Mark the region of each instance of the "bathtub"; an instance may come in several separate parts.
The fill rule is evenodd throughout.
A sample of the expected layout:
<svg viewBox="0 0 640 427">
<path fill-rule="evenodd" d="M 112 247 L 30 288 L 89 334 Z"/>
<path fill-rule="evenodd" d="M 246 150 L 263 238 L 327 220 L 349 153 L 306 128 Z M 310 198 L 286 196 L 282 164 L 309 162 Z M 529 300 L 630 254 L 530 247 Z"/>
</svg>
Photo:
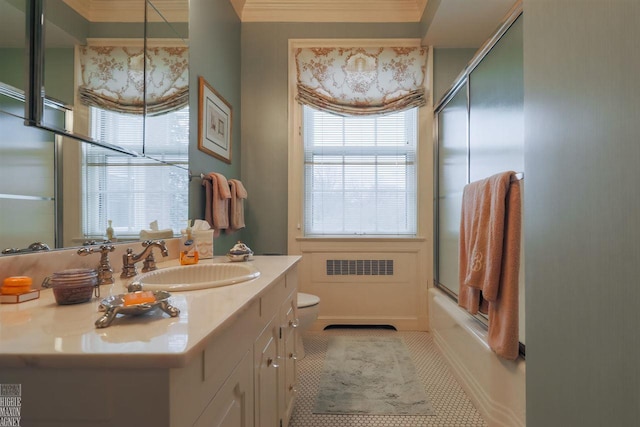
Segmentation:
<svg viewBox="0 0 640 427">
<path fill-rule="evenodd" d="M 459 307 L 452 299 L 436 288 L 430 288 L 429 294 L 430 329 L 436 344 L 459 382 L 489 425 L 510 427 L 525 426 L 526 422 L 525 413 L 525 362 L 521 357 L 515 361 L 506 361 L 496 356 L 490 349 L 487 343 L 487 329 Z"/>
</svg>

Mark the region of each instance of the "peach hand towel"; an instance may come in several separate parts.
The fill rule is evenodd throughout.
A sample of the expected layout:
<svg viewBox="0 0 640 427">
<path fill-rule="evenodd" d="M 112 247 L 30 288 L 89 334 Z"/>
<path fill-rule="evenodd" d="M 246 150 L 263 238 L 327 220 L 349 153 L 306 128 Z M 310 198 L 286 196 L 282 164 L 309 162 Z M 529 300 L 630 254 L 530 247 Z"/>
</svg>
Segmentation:
<svg viewBox="0 0 640 427">
<path fill-rule="evenodd" d="M 231 191 L 230 208 L 229 216 L 230 220 L 230 225 L 226 232 L 230 233 L 245 227 L 244 212 L 244 199 L 247 199 L 248 194 L 241 181 L 234 179 L 230 179 L 229 183 Z"/>
<path fill-rule="evenodd" d="M 228 214 L 229 206 L 229 201 L 231 194 L 227 180 L 222 174 L 212 172 L 206 175 L 202 180 L 202 184 L 205 188 L 205 219 L 214 230 L 214 236 L 219 236 L 222 229 L 227 229 L 229 226 L 229 218 Z"/>
<path fill-rule="evenodd" d="M 517 301 L 521 218 L 519 181 L 510 182 L 515 172 L 505 172 L 467 185 L 464 190 L 461 217 L 459 252 L 459 278 L 460 286 L 458 304 L 476 315 L 478 311 L 489 314 L 489 343 L 491 348 L 504 358 L 515 359 L 518 354 L 518 305 Z"/>
</svg>

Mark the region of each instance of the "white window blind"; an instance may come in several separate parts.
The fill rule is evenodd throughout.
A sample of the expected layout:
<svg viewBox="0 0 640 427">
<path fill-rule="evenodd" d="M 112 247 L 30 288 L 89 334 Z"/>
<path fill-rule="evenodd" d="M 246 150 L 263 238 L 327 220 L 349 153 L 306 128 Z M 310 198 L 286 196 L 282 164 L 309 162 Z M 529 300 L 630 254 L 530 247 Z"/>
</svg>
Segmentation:
<svg viewBox="0 0 640 427">
<path fill-rule="evenodd" d="M 166 114 L 146 118 L 146 136 L 142 132 L 143 120 L 141 115 L 123 114 L 90 107 L 91 135 L 95 139 L 124 147 L 142 153 L 144 137 L 144 153 L 151 158 L 129 156 L 84 143 L 83 181 L 83 232 L 86 238 L 104 237 L 108 219 L 112 221 L 116 237 L 137 237 L 141 229 L 148 229 L 151 222 L 157 220 L 160 229 L 172 228 L 176 234 L 184 226 L 188 217 L 188 136 L 189 120 L 188 107 Z"/>
<path fill-rule="evenodd" d="M 417 108 L 382 116 L 358 116 L 342 117 L 303 106 L 303 127 L 305 174 L 304 215 L 305 235 L 416 235 L 416 178 Z"/>
</svg>

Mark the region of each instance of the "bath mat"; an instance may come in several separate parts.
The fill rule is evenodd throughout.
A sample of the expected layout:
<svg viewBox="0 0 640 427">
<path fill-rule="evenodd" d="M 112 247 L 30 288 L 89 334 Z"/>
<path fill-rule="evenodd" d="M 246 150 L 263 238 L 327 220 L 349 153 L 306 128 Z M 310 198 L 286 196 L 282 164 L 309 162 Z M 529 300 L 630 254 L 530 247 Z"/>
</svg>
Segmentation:
<svg viewBox="0 0 640 427">
<path fill-rule="evenodd" d="M 417 375 L 406 346 L 400 338 L 388 337 L 334 336 L 330 338 L 320 381 L 318 394 L 313 412 L 317 414 L 360 414 L 383 415 L 436 415 Z"/>
</svg>

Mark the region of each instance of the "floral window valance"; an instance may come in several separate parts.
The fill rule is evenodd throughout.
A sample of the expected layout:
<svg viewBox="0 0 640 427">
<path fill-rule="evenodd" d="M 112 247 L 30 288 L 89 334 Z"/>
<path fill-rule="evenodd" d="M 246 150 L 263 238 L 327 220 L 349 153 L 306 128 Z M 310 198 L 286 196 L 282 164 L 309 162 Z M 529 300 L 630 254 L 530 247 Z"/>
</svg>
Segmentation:
<svg viewBox="0 0 640 427">
<path fill-rule="evenodd" d="M 79 97 L 81 102 L 86 105 L 124 113 L 141 114 L 145 112 L 145 88 L 144 51 L 142 46 L 121 47 L 113 46 L 80 46 L 79 51 L 81 70 L 81 80 L 79 88 Z M 180 109 L 188 104 L 188 47 L 147 47 L 146 60 L 146 114 L 157 115 Z"/>
<path fill-rule="evenodd" d="M 427 48 L 413 46 L 411 47 L 364 47 L 296 48 L 295 53 L 297 76 L 297 102 L 340 115 L 358 115 L 390 113 L 427 104 L 423 85 L 426 71 Z"/>
</svg>

